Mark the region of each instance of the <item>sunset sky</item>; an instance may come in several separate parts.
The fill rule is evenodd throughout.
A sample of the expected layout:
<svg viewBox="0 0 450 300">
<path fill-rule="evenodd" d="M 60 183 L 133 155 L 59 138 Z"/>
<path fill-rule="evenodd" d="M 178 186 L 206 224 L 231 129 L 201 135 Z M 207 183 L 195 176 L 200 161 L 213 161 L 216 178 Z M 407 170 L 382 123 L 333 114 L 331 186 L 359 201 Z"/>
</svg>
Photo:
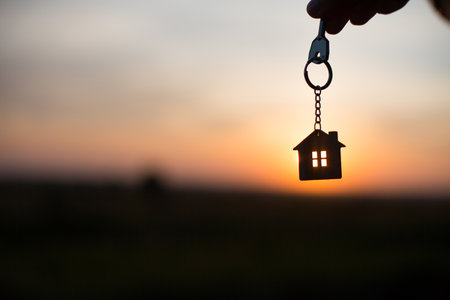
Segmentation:
<svg viewBox="0 0 450 300">
<path fill-rule="evenodd" d="M 331 86 L 322 93 L 322 126 L 325 131 L 339 131 L 339 140 L 347 146 L 342 149 L 343 179 L 300 183 L 298 176 L 297 154 L 292 149 L 314 129 L 314 94 L 304 81 L 303 72 L 311 42 L 317 34 L 319 22 L 306 14 L 307 1 L 251 0 L 216 1 L 212 0 L 43 1 L 1 1 L 0 9 L 0 174 L 3 178 L 12 176 L 114 178 L 131 182 L 146 170 L 160 172 L 172 186 L 205 186 L 225 188 L 242 188 L 287 192 L 325 194 L 379 193 L 438 194 L 450 192 L 450 23 L 438 16 L 428 1 L 411 1 L 401 10 L 388 16 L 378 15 L 362 28 L 348 25 L 337 35 L 329 36 L 334 77 Z M 325 77 L 323 68 L 312 66 L 312 77 L 319 81 Z"/>
</svg>

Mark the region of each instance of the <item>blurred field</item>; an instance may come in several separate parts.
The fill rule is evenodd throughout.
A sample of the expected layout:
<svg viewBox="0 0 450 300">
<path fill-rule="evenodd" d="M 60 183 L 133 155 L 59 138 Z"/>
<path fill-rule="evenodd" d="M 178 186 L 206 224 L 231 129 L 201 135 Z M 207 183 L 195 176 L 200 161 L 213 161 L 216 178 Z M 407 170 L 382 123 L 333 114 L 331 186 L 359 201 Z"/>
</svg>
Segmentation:
<svg viewBox="0 0 450 300">
<path fill-rule="evenodd" d="M 450 298 L 450 201 L 439 199 L 320 198 L 236 192 L 170 191 L 151 185 L 131 188 L 112 184 L 98 185 L 78 184 L 12 183 L 0 183 L 0 299 L 67 299 L 194 298 L 207 297 L 213 299 L 256 298 L 293 298 L 330 299 L 356 297 L 366 299 L 406 298 L 443 299 Z"/>
</svg>

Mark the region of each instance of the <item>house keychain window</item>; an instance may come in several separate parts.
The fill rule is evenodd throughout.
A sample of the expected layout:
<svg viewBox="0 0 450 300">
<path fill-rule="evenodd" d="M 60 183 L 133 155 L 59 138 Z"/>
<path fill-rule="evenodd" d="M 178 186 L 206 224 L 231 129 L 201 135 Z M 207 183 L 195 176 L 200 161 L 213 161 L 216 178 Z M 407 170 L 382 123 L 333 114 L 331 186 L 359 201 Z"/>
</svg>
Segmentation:
<svg viewBox="0 0 450 300">
<path fill-rule="evenodd" d="M 327 167 L 327 154 L 326 150 L 318 152 L 319 151 L 313 151 L 312 154 L 312 163 L 313 167 Z M 318 157 L 318 153 L 320 153 L 320 157 Z M 320 164 L 319 166 L 319 162 L 320 160 Z"/>
<path fill-rule="evenodd" d="M 315 96 L 315 118 L 314 131 L 293 149 L 298 151 L 299 159 L 299 168 L 300 180 L 337 179 L 342 178 L 340 148 L 346 146 L 338 141 L 338 135 L 336 131 L 331 131 L 327 134 L 321 129 L 321 92 L 330 85 L 332 78 L 332 69 L 328 62 L 329 52 L 329 41 L 326 39 L 323 21 L 321 20 L 318 36 L 313 40 L 304 72 L 305 79 L 308 85 L 314 90 Z M 323 86 L 315 85 L 310 81 L 307 70 L 310 63 L 319 64 L 323 64 L 327 67 L 328 73 L 328 80 Z"/>
</svg>

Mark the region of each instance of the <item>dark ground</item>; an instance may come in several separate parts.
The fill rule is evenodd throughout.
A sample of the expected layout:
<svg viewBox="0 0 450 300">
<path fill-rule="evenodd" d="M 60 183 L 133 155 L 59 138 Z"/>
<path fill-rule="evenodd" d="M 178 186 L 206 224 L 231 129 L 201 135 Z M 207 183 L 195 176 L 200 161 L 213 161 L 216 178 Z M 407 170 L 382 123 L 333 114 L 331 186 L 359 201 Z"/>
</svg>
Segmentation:
<svg viewBox="0 0 450 300">
<path fill-rule="evenodd" d="M 4 183 L 0 187 L 0 299 L 129 299 L 194 298 L 227 299 L 245 298 L 274 299 L 344 299 L 348 298 L 371 299 L 450 299 L 450 202 L 445 199 L 402 199 L 350 198 L 330 199 L 295 196 L 224 192 L 174 191 L 163 190 L 154 182 L 143 188 L 127 188 L 115 185 Z"/>
</svg>

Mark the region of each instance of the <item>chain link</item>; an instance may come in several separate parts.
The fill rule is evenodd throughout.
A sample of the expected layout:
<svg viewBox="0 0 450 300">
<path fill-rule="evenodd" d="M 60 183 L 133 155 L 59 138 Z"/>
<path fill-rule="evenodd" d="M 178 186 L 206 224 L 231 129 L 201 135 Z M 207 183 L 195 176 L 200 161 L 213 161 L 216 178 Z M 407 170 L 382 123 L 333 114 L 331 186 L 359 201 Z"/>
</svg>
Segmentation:
<svg viewBox="0 0 450 300">
<path fill-rule="evenodd" d="M 317 130 L 321 130 L 321 91 L 320 87 L 316 87 L 314 90 L 315 96 L 315 120 L 314 129 Z"/>
</svg>

